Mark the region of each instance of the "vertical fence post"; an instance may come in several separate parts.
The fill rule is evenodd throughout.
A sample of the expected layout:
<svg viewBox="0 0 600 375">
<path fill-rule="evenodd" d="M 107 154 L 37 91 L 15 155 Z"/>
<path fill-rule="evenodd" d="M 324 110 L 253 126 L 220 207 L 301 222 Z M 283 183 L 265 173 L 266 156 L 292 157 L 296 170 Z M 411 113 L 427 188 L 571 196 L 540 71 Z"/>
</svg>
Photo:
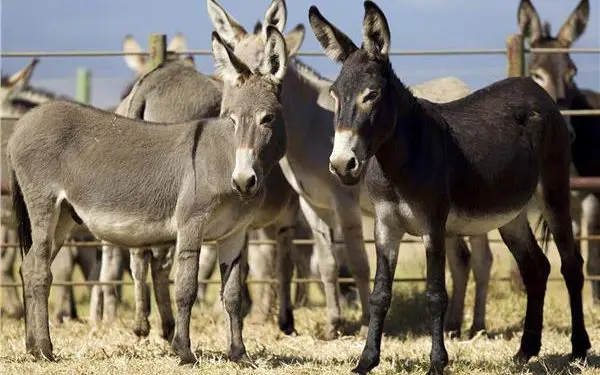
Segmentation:
<svg viewBox="0 0 600 375">
<path fill-rule="evenodd" d="M 77 68 L 77 79 L 76 100 L 79 102 L 85 104 L 90 104 L 90 71 L 85 68 Z"/>
<path fill-rule="evenodd" d="M 152 33 L 150 36 L 149 45 L 150 61 L 151 63 L 150 70 L 154 69 L 164 62 L 166 59 L 167 52 L 166 41 L 166 35 L 164 34 Z"/>
<path fill-rule="evenodd" d="M 524 43 L 524 39 L 522 35 L 518 34 L 513 34 L 508 37 L 506 42 L 507 52 L 507 73 L 508 77 L 514 77 L 525 76 L 525 62 Z"/>
</svg>

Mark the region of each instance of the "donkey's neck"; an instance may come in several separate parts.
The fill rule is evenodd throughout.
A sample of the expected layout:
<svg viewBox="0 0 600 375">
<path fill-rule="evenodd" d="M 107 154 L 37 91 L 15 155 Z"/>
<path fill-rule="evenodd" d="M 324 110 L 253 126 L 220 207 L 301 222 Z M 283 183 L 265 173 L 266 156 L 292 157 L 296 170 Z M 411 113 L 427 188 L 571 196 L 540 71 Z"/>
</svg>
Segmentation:
<svg viewBox="0 0 600 375">
<path fill-rule="evenodd" d="M 391 102 L 395 104 L 395 111 L 391 111 L 386 117 L 393 129 L 392 134 L 379 146 L 375 156 L 382 170 L 388 177 L 397 176 L 398 172 L 423 159 L 422 155 L 429 153 L 430 147 L 426 144 L 431 137 L 426 136 L 426 133 L 436 132 L 431 120 L 424 107 L 403 83 L 391 72 L 391 81 L 390 94 L 392 98 Z"/>
</svg>

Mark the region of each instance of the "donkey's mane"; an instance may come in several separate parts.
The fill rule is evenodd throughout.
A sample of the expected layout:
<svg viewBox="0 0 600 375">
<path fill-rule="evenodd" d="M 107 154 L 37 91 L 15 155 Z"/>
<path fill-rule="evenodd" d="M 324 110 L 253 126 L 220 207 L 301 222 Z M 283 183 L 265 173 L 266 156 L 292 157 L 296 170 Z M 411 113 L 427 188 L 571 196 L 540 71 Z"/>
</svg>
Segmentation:
<svg viewBox="0 0 600 375">
<path fill-rule="evenodd" d="M 290 65 L 294 67 L 301 77 L 306 80 L 310 83 L 317 86 L 328 85 L 328 86 L 332 84 L 332 81 L 321 75 L 315 70 L 304 63 L 296 57 L 290 59 Z"/>
</svg>

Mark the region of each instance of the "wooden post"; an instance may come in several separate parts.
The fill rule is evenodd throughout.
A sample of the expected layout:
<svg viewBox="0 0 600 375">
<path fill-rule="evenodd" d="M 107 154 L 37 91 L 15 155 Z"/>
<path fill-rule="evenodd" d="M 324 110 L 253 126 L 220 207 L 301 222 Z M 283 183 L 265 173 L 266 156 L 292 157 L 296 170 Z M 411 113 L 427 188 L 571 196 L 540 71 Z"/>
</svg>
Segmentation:
<svg viewBox="0 0 600 375">
<path fill-rule="evenodd" d="M 517 77 L 526 75 L 525 66 L 524 39 L 522 35 L 518 34 L 513 34 L 508 37 L 506 42 L 507 52 L 507 73 L 508 77 Z"/>
<path fill-rule="evenodd" d="M 91 100 L 90 99 L 91 95 L 90 94 L 90 71 L 85 68 L 77 68 L 77 79 L 76 100 L 79 102 L 85 104 L 90 104 Z"/>
<path fill-rule="evenodd" d="M 167 54 L 166 39 L 166 34 L 151 33 L 149 42 L 150 64 L 150 70 L 154 69 L 164 62 L 166 59 Z"/>
</svg>

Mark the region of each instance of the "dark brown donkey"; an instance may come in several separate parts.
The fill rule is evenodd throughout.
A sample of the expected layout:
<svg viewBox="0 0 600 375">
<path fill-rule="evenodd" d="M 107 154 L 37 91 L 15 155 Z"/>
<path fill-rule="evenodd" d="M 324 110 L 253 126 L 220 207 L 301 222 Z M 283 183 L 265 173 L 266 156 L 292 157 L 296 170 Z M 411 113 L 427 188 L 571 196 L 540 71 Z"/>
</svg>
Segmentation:
<svg viewBox="0 0 600 375">
<path fill-rule="evenodd" d="M 560 109 L 600 109 L 600 93 L 589 90 L 580 90 L 574 80 L 578 69 L 568 53 L 550 53 L 532 52 L 528 66 L 529 75 L 544 88 L 557 103 Z M 549 23 L 542 26 L 538 13 L 529 0 L 522 0 L 519 7 L 518 20 L 522 34 L 529 37 L 530 46 L 534 48 L 569 48 L 584 33 L 589 19 L 590 9 L 588 0 L 582 0 L 562 26 L 556 36 L 552 36 Z M 572 146 L 572 162 L 576 173 L 582 176 L 600 176 L 600 116 L 570 116 L 569 120 L 575 136 Z M 600 234 L 600 194 L 594 194 L 577 194 L 582 201 L 582 212 L 587 222 L 588 234 Z M 588 246 L 587 271 L 589 275 L 600 276 L 600 241 L 589 241 Z M 594 303 L 600 304 L 600 281 L 592 281 L 592 292 Z M 580 229 L 579 225 L 574 226 L 577 235 Z"/>
<path fill-rule="evenodd" d="M 530 78 L 511 78 L 497 82 L 462 99 L 445 104 L 436 104 L 415 97 L 394 73 L 389 59 L 390 33 L 386 17 L 374 3 L 366 1 L 362 31 L 363 43 L 360 49 L 343 33 L 327 21 L 313 5 L 308 15 L 314 33 L 328 56 L 343 66 L 330 91 L 336 102 L 334 147 L 330 159 L 330 169 L 344 184 L 353 185 L 364 179 L 376 213 L 375 236 L 377 256 L 377 267 L 373 292 L 370 298 L 370 317 L 367 341 L 355 372 L 366 373 L 379 364 L 384 319 L 391 302 L 391 292 L 400 241 L 405 233 L 422 236 L 426 250 L 428 309 L 431 321 L 432 342 L 430 373 L 442 373 L 448 361 L 443 334 L 443 322 L 448 300 L 445 284 L 445 241 L 447 236 L 482 234 L 497 228 L 517 261 L 526 288 L 528 301 L 521 345 L 515 359 L 523 363 L 540 352 L 544 298 L 550 265 L 537 243 L 527 221 L 525 207 L 540 183 L 544 196 L 545 217 L 557 243 L 570 299 L 572 318 L 572 357 L 584 358 L 590 345 L 582 310 L 583 262 L 578 246 L 574 241 L 569 214 L 569 190 L 570 138 L 566 123 L 551 97 Z"/>
</svg>

